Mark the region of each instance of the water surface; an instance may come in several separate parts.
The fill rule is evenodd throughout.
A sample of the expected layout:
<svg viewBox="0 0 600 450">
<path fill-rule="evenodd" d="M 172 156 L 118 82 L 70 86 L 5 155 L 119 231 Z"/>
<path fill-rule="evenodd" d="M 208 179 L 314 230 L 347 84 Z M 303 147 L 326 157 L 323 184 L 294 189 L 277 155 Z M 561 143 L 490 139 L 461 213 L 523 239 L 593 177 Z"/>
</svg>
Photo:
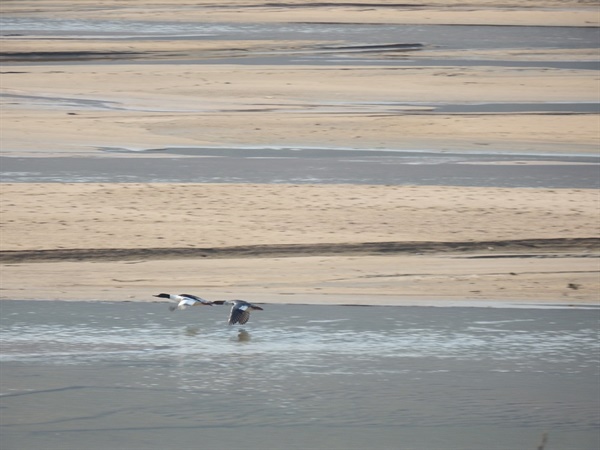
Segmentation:
<svg viewBox="0 0 600 450">
<path fill-rule="evenodd" d="M 589 450 L 599 446 L 598 310 L 319 306 L 297 305 L 265 305 L 242 329 L 226 326 L 227 307 L 203 307 L 169 313 L 166 304 L 2 301 L 1 307 L 2 354 L 1 359 L 2 449 L 153 449 L 176 448 L 230 449 L 483 449 L 535 449 L 543 432 L 549 432 L 550 448 Z"/>
<path fill-rule="evenodd" d="M 432 66 L 475 66 L 488 65 L 516 67 L 542 67 L 566 69 L 599 70 L 599 60 L 557 60 L 551 57 L 547 60 L 499 60 L 479 59 L 466 56 L 455 58 L 440 58 L 417 51 L 416 58 L 403 51 L 398 54 L 380 56 L 378 51 L 370 55 L 371 50 L 355 48 L 361 46 L 398 44 L 405 45 L 415 44 L 424 49 L 458 50 L 541 49 L 596 49 L 598 41 L 598 30 L 594 27 L 505 26 L 467 25 L 407 25 L 344 23 L 216 23 L 151 21 L 54 19 L 46 18 L 27 18 L 3 16 L 0 20 L 0 28 L 4 37 L 25 37 L 67 39 L 114 39 L 135 41 L 152 40 L 204 40 L 221 41 L 262 40 L 315 42 L 314 48 L 295 51 L 264 52 L 246 57 L 201 58 L 184 56 L 177 60 L 170 59 L 166 63 L 207 64 L 300 65 L 312 64 L 325 65 Z M 147 63 L 125 57 L 112 60 L 115 64 L 125 63 L 132 64 Z M 86 58 L 74 58 L 70 63 L 86 63 Z M 38 64 L 34 57 L 29 63 Z M 331 44 L 337 44 L 333 50 Z"/>
<path fill-rule="evenodd" d="M 493 187 L 577 188 L 600 188 L 600 158 L 593 156 L 538 155 L 483 153 L 418 152 L 418 151 L 303 148 L 169 148 L 142 150 L 131 150 L 123 148 L 105 148 L 105 157 L 24 157 L 0 157 L 1 179 L 5 182 L 80 182 L 197 183 L 282 183 L 303 184 L 307 183 L 397 185 L 435 185 Z M 112 158 L 119 154 L 130 154 L 128 158 Z M 165 155 L 157 159 L 152 154 Z"/>
</svg>

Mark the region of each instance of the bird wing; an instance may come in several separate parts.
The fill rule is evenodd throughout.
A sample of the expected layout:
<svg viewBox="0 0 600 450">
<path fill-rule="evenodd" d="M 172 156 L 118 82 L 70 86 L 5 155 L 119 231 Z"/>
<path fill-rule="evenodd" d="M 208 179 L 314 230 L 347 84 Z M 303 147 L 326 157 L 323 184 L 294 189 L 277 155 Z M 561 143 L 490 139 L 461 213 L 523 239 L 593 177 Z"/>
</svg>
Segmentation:
<svg viewBox="0 0 600 450">
<path fill-rule="evenodd" d="M 248 310 L 244 310 L 240 316 L 238 320 L 239 323 L 243 325 L 243 324 L 247 323 L 250 317 L 250 311 Z"/>
<path fill-rule="evenodd" d="M 231 310 L 229 320 L 229 324 L 232 325 L 237 323 L 244 324 L 249 320 L 250 313 L 248 309 L 248 305 L 234 305 Z"/>
<path fill-rule="evenodd" d="M 184 298 L 184 299 L 180 301 L 177 307 L 180 309 L 185 309 L 186 307 L 195 305 L 197 302 L 196 300 L 188 298 Z"/>
<path fill-rule="evenodd" d="M 188 294 L 180 294 L 181 297 L 188 298 L 195 301 L 206 305 L 212 305 L 212 302 L 194 295 Z"/>
</svg>

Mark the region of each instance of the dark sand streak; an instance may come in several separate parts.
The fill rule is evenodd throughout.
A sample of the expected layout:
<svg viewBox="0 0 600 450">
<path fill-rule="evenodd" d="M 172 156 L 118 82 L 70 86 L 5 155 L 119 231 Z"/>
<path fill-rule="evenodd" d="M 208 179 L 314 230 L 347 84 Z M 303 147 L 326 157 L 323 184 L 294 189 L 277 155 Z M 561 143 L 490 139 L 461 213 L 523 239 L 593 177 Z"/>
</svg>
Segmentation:
<svg viewBox="0 0 600 450">
<path fill-rule="evenodd" d="M 0 263 L 50 262 L 55 261 L 92 261 L 133 260 L 142 258 L 152 260 L 169 259 L 222 258 L 258 258 L 320 256 L 337 256 L 399 254 L 495 252 L 530 252 L 534 250 L 543 252 L 594 251 L 600 248 L 600 238 L 558 238 L 550 239 L 503 240 L 470 242 L 387 242 L 343 243 L 288 244 L 260 245 L 202 248 L 121 248 L 91 249 L 52 249 L 5 251 L 0 254 Z M 506 255 L 497 255 L 498 258 Z"/>
</svg>

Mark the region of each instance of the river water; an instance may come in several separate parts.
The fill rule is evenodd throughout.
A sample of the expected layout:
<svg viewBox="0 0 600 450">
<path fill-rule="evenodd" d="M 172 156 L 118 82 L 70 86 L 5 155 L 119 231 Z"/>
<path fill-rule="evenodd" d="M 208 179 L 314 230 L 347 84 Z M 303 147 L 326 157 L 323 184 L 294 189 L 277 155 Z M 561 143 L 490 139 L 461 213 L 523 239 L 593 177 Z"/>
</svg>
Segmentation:
<svg viewBox="0 0 600 450">
<path fill-rule="evenodd" d="M 207 64 L 293 65 L 336 65 L 419 66 L 469 66 L 490 65 L 514 67 L 537 67 L 590 70 L 597 71 L 600 67 L 597 58 L 582 60 L 569 58 L 565 60 L 535 58 L 535 60 L 493 60 L 467 56 L 446 57 L 440 58 L 415 52 L 416 58 L 404 53 L 402 57 L 390 58 L 380 56 L 377 46 L 393 44 L 416 45 L 415 49 L 461 50 L 536 49 L 583 49 L 596 48 L 598 40 L 597 27 L 506 26 L 466 25 L 410 25 L 343 23 L 237 23 L 106 20 L 88 20 L 45 18 L 31 18 L 3 16 L 0 20 L 1 36 L 9 39 L 23 37 L 65 39 L 111 39 L 135 41 L 152 40 L 190 40 L 233 41 L 248 40 L 315 41 L 315 48 L 286 52 L 263 52 L 243 57 L 198 58 L 182 55 L 181 59 L 170 59 L 164 63 Z M 146 62 L 128 58 L 116 58 L 111 63 L 144 64 Z M 70 64 L 87 63 L 85 58 L 75 58 Z"/>
<path fill-rule="evenodd" d="M 135 156 L 130 158 L 90 157 L 0 157 L 0 176 L 4 182 L 54 182 L 223 183 L 362 184 L 409 185 L 446 185 L 487 187 L 600 188 L 600 160 L 597 156 L 505 155 L 498 153 L 462 154 L 458 153 L 362 150 L 258 148 L 182 149 L 159 149 L 152 151 L 131 151 Z M 171 157 L 153 158 L 151 153 L 162 153 Z M 115 153 L 127 153 L 127 149 L 109 149 Z"/>
<path fill-rule="evenodd" d="M 344 23 L 267 23 L 187 22 L 112 20 L 84 20 L 72 19 L 11 17 L 5 14 L 0 20 L 2 35 L 6 37 L 24 36 L 55 37 L 85 39 L 125 39 L 130 40 L 159 39 L 262 40 L 317 40 L 351 44 L 416 43 L 447 49 L 545 48 L 566 49 L 593 48 L 598 38 L 597 27 L 506 26 L 466 25 L 412 25 Z"/>
<path fill-rule="evenodd" d="M 598 309 L 551 309 L 315 306 L 311 305 L 264 305 L 242 329 L 226 325 L 227 307 L 215 306 L 169 312 L 165 303 L 1 302 L 1 360 L 2 450 L 62 449 L 115 450 L 183 448 L 188 449 L 437 449 L 536 449 L 544 432 L 549 434 L 546 449 L 592 450 L 599 447 L 599 384 Z"/>
</svg>

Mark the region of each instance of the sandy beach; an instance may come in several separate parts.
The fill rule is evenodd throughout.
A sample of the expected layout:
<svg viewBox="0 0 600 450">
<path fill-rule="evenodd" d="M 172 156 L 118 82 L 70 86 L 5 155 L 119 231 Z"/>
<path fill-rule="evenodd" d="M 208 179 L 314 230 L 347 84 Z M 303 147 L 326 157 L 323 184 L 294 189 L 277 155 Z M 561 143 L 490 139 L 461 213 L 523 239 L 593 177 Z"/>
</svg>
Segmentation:
<svg viewBox="0 0 600 450">
<path fill-rule="evenodd" d="M 599 103 L 598 72 L 577 66 L 598 60 L 596 47 L 538 49 L 526 43 L 514 48 L 450 48 L 418 42 L 389 42 L 386 35 L 362 52 L 327 35 L 294 40 L 138 37 L 117 39 L 117 32 L 78 38 L 75 32 L 18 31 L 30 20 L 113 21 L 131 20 L 157 24 L 189 22 L 252 24 L 256 23 L 410 25 L 474 25 L 595 28 L 599 23 L 596 2 L 566 1 L 506 2 L 428 2 L 427 6 L 399 8 L 392 2 L 330 2 L 313 7 L 293 1 L 281 5 L 231 1 L 199 6 L 194 2 L 106 2 L 99 8 L 52 1 L 3 3 L 2 14 L 14 21 L 15 32 L 2 35 L 1 155 L 16 158 L 56 157 L 133 158 L 135 154 L 106 154 L 105 147 L 145 150 L 169 147 L 209 147 L 278 146 L 582 155 L 598 155 L 600 128 L 597 113 L 529 111 L 527 106 Z M 369 304 L 454 304 L 458 303 L 599 304 L 599 198 L 597 189 L 551 189 L 437 186 L 125 183 L 3 183 L 1 205 L 2 299 L 153 301 L 153 293 L 187 291 L 210 298 L 245 298 L 261 302 Z M 490 113 L 443 113 L 436 110 L 440 104 L 462 107 L 482 103 L 492 105 Z M 277 58 L 299 58 L 308 55 L 316 62 L 295 65 Z M 493 110 L 507 103 L 520 105 L 518 113 Z M 326 60 L 330 55 L 350 61 L 346 64 Z M 573 67 L 553 69 L 552 64 L 567 64 Z M 157 163 L 168 155 L 154 154 Z"/>
<path fill-rule="evenodd" d="M 2 273 L 2 298 L 151 301 L 158 291 L 191 291 L 213 299 L 237 297 L 266 302 L 372 304 L 449 304 L 468 300 L 567 304 L 596 302 L 598 293 L 598 194 L 593 189 L 508 189 L 419 186 L 180 184 L 18 184 L 3 184 Z"/>
</svg>

